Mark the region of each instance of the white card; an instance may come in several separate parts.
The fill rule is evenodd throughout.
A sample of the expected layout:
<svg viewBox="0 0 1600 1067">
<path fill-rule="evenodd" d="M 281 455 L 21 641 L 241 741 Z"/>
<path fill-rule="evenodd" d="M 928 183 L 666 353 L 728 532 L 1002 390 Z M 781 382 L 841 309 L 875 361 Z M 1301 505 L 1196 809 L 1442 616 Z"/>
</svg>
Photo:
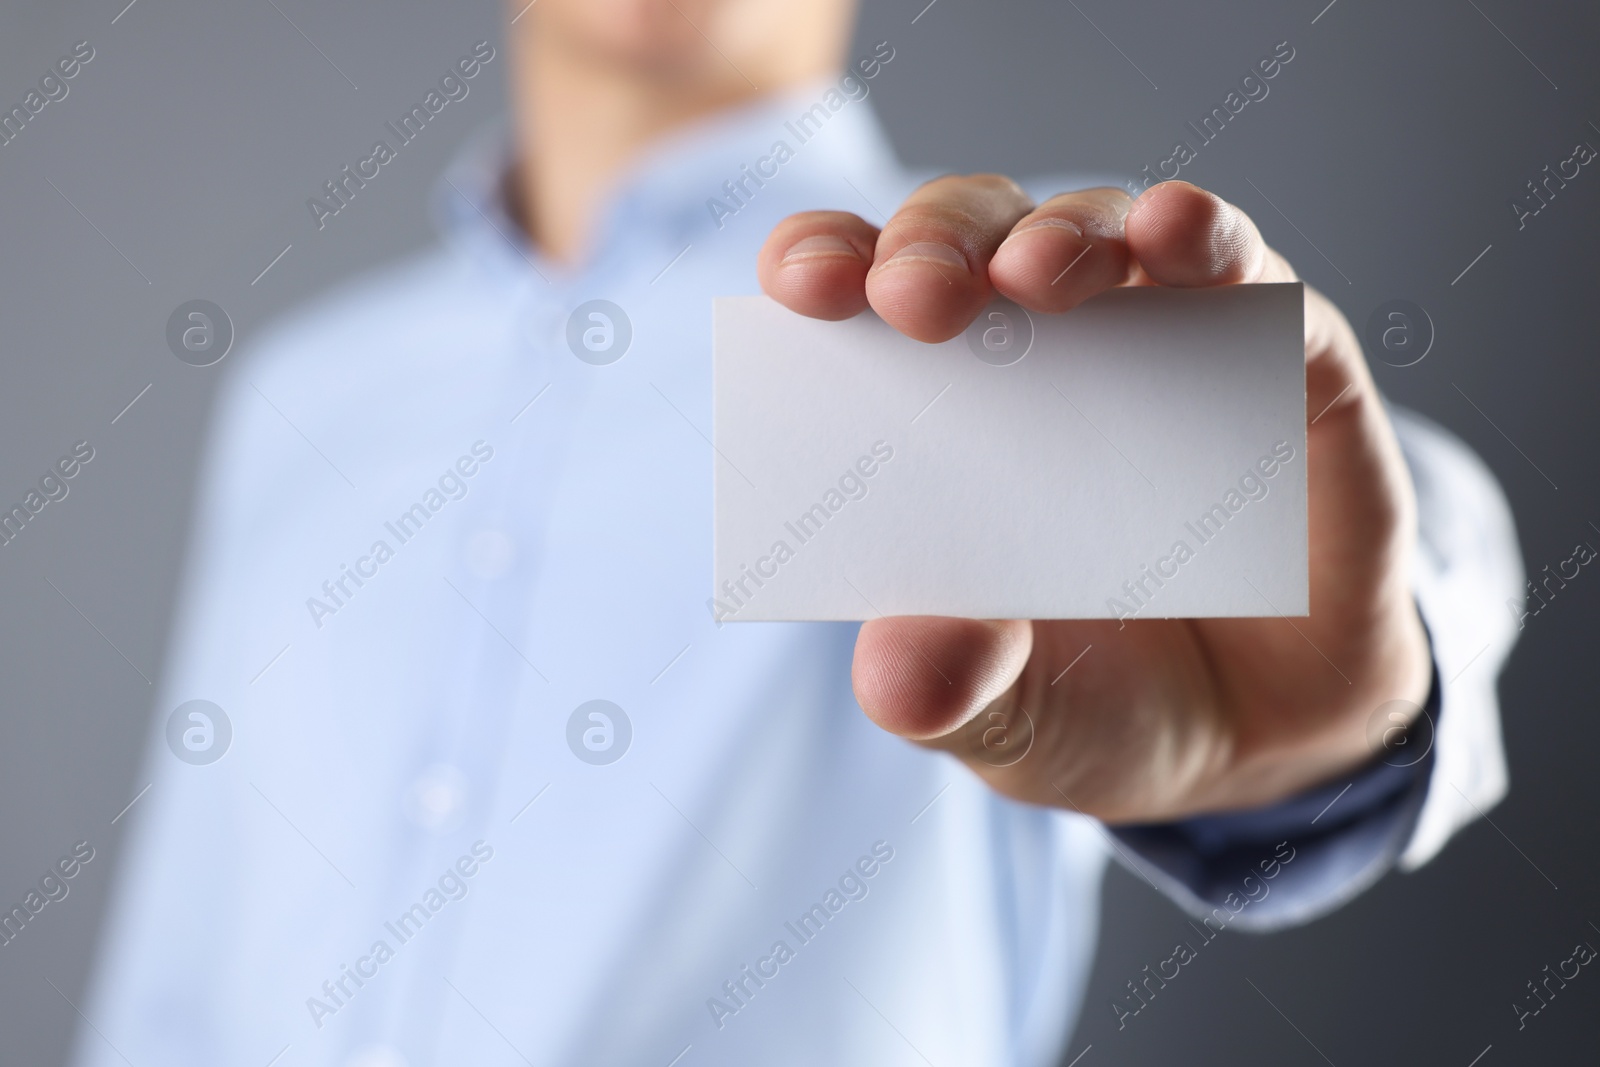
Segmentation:
<svg viewBox="0 0 1600 1067">
<path fill-rule="evenodd" d="M 715 303 L 715 521 L 713 615 L 718 621 L 857 620 L 911 614 L 990 618 L 1127 618 L 1304 615 L 1309 611 L 1302 285 L 1295 283 L 1184 290 L 1151 287 L 1113 289 L 1062 315 L 1033 314 L 997 300 L 963 336 L 932 346 L 902 336 L 869 311 L 843 323 L 806 319 L 763 297 L 719 298 Z"/>
</svg>

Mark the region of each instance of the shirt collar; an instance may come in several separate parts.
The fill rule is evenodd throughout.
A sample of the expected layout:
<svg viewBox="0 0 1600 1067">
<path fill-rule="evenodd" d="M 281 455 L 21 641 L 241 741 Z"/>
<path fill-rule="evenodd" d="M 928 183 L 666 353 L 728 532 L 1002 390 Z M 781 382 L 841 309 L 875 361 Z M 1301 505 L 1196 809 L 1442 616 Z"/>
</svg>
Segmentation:
<svg viewBox="0 0 1600 1067">
<path fill-rule="evenodd" d="M 741 178 L 741 167 L 753 167 L 781 141 L 811 169 L 860 174 L 883 174 L 898 168 L 887 138 L 867 99 L 849 99 L 833 80 L 819 80 L 691 122 L 657 139 L 621 172 L 601 207 L 591 262 L 628 235 L 636 240 L 641 230 L 690 229 L 715 222 L 706 202 L 724 196 L 724 182 Z M 511 216 L 504 191 L 516 156 L 510 124 L 502 117 L 472 136 L 453 160 L 434 192 L 434 221 L 446 239 L 481 260 L 514 272 L 530 267 L 551 280 L 572 270 L 538 253 Z M 796 125 L 803 114 L 842 100 L 819 130 Z"/>
</svg>

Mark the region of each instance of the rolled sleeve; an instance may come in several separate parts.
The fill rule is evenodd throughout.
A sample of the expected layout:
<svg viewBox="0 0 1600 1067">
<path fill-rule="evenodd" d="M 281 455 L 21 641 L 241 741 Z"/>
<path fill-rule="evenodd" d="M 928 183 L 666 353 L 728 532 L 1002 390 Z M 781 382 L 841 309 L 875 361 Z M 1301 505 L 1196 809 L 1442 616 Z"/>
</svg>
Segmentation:
<svg viewBox="0 0 1600 1067">
<path fill-rule="evenodd" d="M 1525 578 L 1512 515 L 1501 489 L 1483 463 L 1459 440 L 1421 417 L 1397 408 L 1391 414 L 1417 490 L 1420 546 L 1415 556 L 1414 589 L 1419 608 L 1432 636 L 1440 705 L 1428 790 L 1415 827 L 1398 861 L 1402 869 L 1413 870 L 1432 858 L 1457 831 L 1497 804 L 1508 789 L 1508 775 L 1500 725 L 1497 680 L 1521 629 Z"/>
</svg>

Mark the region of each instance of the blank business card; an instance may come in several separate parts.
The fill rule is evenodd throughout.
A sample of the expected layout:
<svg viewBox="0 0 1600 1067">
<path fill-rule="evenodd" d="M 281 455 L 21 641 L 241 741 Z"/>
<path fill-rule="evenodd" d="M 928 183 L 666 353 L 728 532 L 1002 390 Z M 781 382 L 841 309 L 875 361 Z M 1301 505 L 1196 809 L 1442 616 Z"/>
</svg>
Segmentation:
<svg viewBox="0 0 1600 1067">
<path fill-rule="evenodd" d="M 715 302 L 714 427 L 715 501 L 714 586 L 707 604 L 715 621 L 854 620 L 913 614 L 990 618 L 1124 618 L 1304 615 L 1309 611 L 1302 285 L 1295 283 L 1184 290 L 1149 287 L 1110 290 L 1063 315 L 1041 315 L 997 299 L 963 336 L 932 346 L 902 336 L 869 311 L 842 323 L 805 319 L 765 297 L 722 297 Z"/>
</svg>

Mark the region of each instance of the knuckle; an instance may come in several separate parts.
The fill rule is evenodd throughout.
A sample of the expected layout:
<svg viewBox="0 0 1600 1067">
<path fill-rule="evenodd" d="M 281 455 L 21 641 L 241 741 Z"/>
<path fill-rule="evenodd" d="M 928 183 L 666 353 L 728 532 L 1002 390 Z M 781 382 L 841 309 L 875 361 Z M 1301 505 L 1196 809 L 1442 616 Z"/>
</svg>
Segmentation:
<svg viewBox="0 0 1600 1067">
<path fill-rule="evenodd" d="M 1064 206 L 1082 206 L 1096 208 L 1114 206 L 1124 210 L 1132 203 L 1132 197 L 1124 190 L 1107 186 L 1102 186 L 1083 189 L 1062 191 L 1053 195 L 1043 202 L 1041 207 Z"/>
<path fill-rule="evenodd" d="M 981 220 L 965 204 L 947 201 L 938 201 L 909 205 L 895 218 L 896 228 L 908 233 L 949 232 L 965 236 L 978 232 L 981 227 Z"/>
<path fill-rule="evenodd" d="M 1082 230 L 1084 236 L 1120 238 L 1123 233 L 1124 220 L 1133 201 L 1124 191 L 1111 189 L 1091 189 L 1059 194 L 1046 200 L 1028 216 L 1025 222 L 1043 219 L 1058 219 L 1070 222 Z"/>
<path fill-rule="evenodd" d="M 1017 200 L 1025 201 L 1029 199 L 1028 195 L 1021 185 L 1008 176 L 996 173 L 978 173 L 964 176 L 962 180 L 969 184 L 976 191 L 1004 196 Z"/>
<path fill-rule="evenodd" d="M 969 217 L 989 220 L 1002 215 L 1020 215 L 1032 207 L 1033 201 L 1024 189 L 1010 177 L 995 173 L 957 174 L 952 173 L 939 176 L 923 184 L 906 201 L 903 210 L 925 205 L 949 205 L 962 211 Z"/>
<path fill-rule="evenodd" d="M 1008 176 L 992 172 L 970 173 L 947 172 L 925 181 L 913 195 L 930 192 L 972 191 L 1003 194 L 1023 197 L 1027 194 L 1020 185 Z"/>
</svg>

